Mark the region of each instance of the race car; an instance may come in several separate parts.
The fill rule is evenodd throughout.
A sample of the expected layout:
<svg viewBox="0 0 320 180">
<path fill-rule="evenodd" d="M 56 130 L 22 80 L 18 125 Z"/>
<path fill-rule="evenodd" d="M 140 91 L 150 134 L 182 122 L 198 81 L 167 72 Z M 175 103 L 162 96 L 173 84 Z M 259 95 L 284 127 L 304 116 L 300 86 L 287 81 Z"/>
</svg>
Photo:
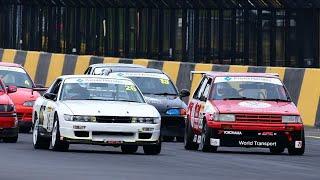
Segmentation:
<svg viewBox="0 0 320 180">
<path fill-rule="evenodd" d="M 211 72 L 198 72 L 204 76 L 196 89 L 188 106 L 184 145 L 186 150 L 194 150 L 199 149 L 205 152 L 215 152 L 219 146 L 240 147 L 250 147 L 269 148 L 271 153 L 276 154 L 283 153 L 287 147 L 289 155 L 303 155 L 305 150 L 304 126 L 301 118 L 296 106 L 291 100 L 288 92 L 278 76 L 274 74 L 256 73 L 233 73 Z"/>
<path fill-rule="evenodd" d="M 40 85 L 35 85 L 31 78 L 21 65 L 10 63 L 0 62 L 0 78 L 2 79 L 6 86 L 16 86 L 18 90 L 14 93 L 10 93 L 9 95 L 13 102 L 16 108 L 17 115 L 19 123 L 19 132 L 29 132 L 31 128 L 32 124 L 32 107 L 35 100 L 41 95 L 36 91 L 41 91 L 45 89 Z"/>
<path fill-rule="evenodd" d="M 159 154 L 161 150 L 160 132 L 161 120 L 160 114 L 153 106 L 146 103 L 140 91 L 130 79 L 124 78 L 115 78 L 104 76 L 69 75 L 58 77 L 45 94 L 37 99 L 33 108 L 33 144 L 35 149 L 47 149 L 51 146 L 53 150 L 62 151 L 67 151 L 69 148 L 69 144 L 83 144 L 106 145 L 118 147 L 121 146 L 122 153 L 135 153 L 139 146 L 143 146 L 145 154 Z"/>
<path fill-rule="evenodd" d="M 7 89 L 1 80 L 0 78 L 0 139 L 7 143 L 16 143 L 18 139 L 18 123 L 15 106 L 14 105 L 11 99 L 8 95 L 8 94 L 13 93 L 17 91 L 17 88 L 14 86 L 9 86 Z"/>
<path fill-rule="evenodd" d="M 151 68 L 146 68 L 142 66 L 138 65 L 130 64 L 94 64 L 89 66 L 85 73 L 85 74 L 98 75 L 121 76 L 129 78 L 140 88 L 147 102 L 157 108 L 161 115 L 162 122 L 161 123 L 161 133 L 163 141 L 174 141 L 174 137 L 178 141 L 183 142 L 184 136 L 185 121 L 186 113 L 186 109 L 187 105 L 182 101 L 182 98 L 190 95 L 190 91 L 183 89 L 179 94 L 176 87 L 170 79 L 165 73 L 160 70 Z"/>
</svg>

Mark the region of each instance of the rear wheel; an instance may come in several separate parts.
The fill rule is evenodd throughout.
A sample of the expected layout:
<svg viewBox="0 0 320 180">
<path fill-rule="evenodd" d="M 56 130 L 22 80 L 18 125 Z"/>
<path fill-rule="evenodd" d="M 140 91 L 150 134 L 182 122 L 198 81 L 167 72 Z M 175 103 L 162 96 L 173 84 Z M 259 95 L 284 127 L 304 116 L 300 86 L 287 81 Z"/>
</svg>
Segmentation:
<svg viewBox="0 0 320 180">
<path fill-rule="evenodd" d="M 143 148 L 145 154 L 150 155 L 156 155 L 160 154 L 161 150 L 161 142 L 157 143 L 159 144 L 153 145 L 144 145 Z"/>
<path fill-rule="evenodd" d="M 69 147 L 69 143 L 60 139 L 60 130 L 58 118 L 55 116 L 54 124 L 53 127 L 51 137 L 51 144 L 52 150 L 57 151 L 68 151 Z"/>
<path fill-rule="evenodd" d="M 40 133 L 39 132 L 39 121 L 36 116 L 35 118 L 36 118 L 35 122 L 33 126 L 33 145 L 34 149 L 49 149 L 50 145 L 50 143 L 49 139 L 42 137 Z"/>
<path fill-rule="evenodd" d="M 137 152 L 138 148 L 138 146 L 136 145 L 121 145 L 121 149 L 124 154 L 132 154 Z"/>
<path fill-rule="evenodd" d="M 184 137 L 176 137 L 176 141 L 179 142 L 184 142 Z"/>
<path fill-rule="evenodd" d="M 170 136 L 163 136 L 162 138 L 164 142 L 173 142 L 174 141 L 174 137 Z"/>
<path fill-rule="evenodd" d="M 18 139 L 18 135 L 11 137 L 3 137 L 3 141 L 6 143 L 16 143 Z"/>
<path fill-rule="evenodd" d="M 195 135 L 193 132 L 190 121 L 187 120 L 186 122 L 184 140 L 184 146 L 186 150 L 197 150 L 199 146 L 197 143 L 193 142 L 193 139 Z"/>
<path fill-rule="evenodd" d="M 31 127 L 20 127 L 19 130 L 20 133 L 29 133 L 31 129 Z"/>
<path fill-rule="evenodd" d="M 205 120 L 204 122 L 201 135 L 201 141 L 199 147 L 201 151 L 206 152 L 215 152 L 217 151 L 217 147 L 215 146 L 211 146 L 210 141 L 211 134 L 211 130 L 207 127 Z"/>
</svg>

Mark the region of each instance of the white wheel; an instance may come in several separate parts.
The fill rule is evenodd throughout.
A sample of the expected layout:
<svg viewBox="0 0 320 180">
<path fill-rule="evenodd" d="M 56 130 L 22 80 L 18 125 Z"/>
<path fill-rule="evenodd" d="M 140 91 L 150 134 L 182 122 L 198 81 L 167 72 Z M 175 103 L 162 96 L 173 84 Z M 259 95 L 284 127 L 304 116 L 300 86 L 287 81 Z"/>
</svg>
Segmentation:
<svg viewBox="0 0 320 180">
<path fill-rule="evenodd" d="M 57 121 L 55 121 L 54 124 L 52 132 L 51 141 L 51 146 L 54 147 L 55 147 L 56 142 L 57 130 Z"/>
<path fill-rule="evenodd" d="M 36 146 L 38 139 L 38 126 L 39 122 L 37 119 L 34 125 L 33 132 L 33 145 Z"/>
</svg>

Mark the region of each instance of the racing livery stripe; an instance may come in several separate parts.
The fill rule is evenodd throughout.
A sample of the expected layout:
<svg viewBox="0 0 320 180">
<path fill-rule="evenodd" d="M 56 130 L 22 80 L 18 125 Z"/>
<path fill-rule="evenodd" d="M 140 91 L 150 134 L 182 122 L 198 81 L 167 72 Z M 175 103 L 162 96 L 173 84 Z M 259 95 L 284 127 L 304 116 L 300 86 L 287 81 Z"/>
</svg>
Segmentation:
<svg viewBox="0 0 320 180">
<path fill-rule="evenodd" d="M 318 101 L 317 110 L 315 122 L 314 126 L 319 127 L 320 127 L 320 98 L 319 96 Z"/>
<path fill-rule="evenodd" d="M 212 71 L 227 72 L 229 71 L 229 67 L 231 66 L 227 65 L 216 65 L 216 64 L 212 66 Z"/>
<path fill-rule="evenodd" d="M 120 58 L 114 57 L 105 57 L 103 63 L 119 63 Z"/>
<path fill-rule="evenodd" d="M 2 61 L 3 51 L 5 50 L 1 49 L 0 50 L 0 61 Z"/>
<path fill-rule="evenodd" d="M 315 69 L 306 69 L 304 75 L 302 83 L 302 88 L 301 88 L 298 102 L 297 106 L 300 112 L 304 112 L 301 115 L 303 120 L 306 125 L 311 125 L 312 127 L 315 123 L 316 116 L 317 110 L 315 107 L 317 107 L 319 103 L 320 89 L 320 78 L 313 78 L 316 77 L 320 77 L 320 71 Z M 314 89 L 311 92 L 310 89 Z"/>
<path fill-rule="evenodd" d="M 94 56 L 93 55 L 90 59 L 89 64 L 90 65 L 94 64 L 103 63 L 104 59 L 100 57 Z M 85 70 L 87 68 L 86 66 Z"/>
<path fill-rule="evenodd" d="M 78 75 L 83 74 L 84 74 L 84 73 L 86 69 L 89 65 L 89 64 L 91 57 L 92 56 L 78 56 L 77 61 L 76 59 L 76 64 L 74 72 L 74 74 Z"/>
<path fill-rule="evenodd" d="M 148 67 L 148 63 L 152 60 L 144 59 L 133 59 L 133 64 L 141 65 L 145 67 Z"/>
<path fill-rule="evenodd" d="M 8 62 L 12 63 L 14 62 L 14 58 L 16 54 L 16 50 L 9 49 L 5 49 L 3 53 L 2 60 L 2 62 Z"/>
<path fill-rule="evenodd" d="M 248 68 L 248 72 L 259 73 L 265 73 L 266 71 L 266 67 L 259 67 L 249 66 Z"/>
<path fill-rule="evenodd" d="M 52 54 L 51 56 L 50 65 L 49 63 L 48 73 L 45 85 L 46 87 L 50 86 L 51 83 L 58 77 L 62 75 L 63 67 L 65 59 L 65 55 L 63 54 Z"/>
<path fill-rule="evenodd" d="M 185 89 L 190 90 L 191 86 L 190 75 L 190 71 L 194 71 L 195 67 L 195 64 L 191 63 L 181 63 L 180 66 L 179 70 L 178 77 L 176 84 L 178 88 L 178 90 Z M 183 98 L 182 100 L 187 103 L 189 99 L 187 98 Z"/>
<path fill-rule="evenodd" d="M 130 64 L 134 63 L 133 62 L 133 60 L 131 59 L 124 58 L 120 58 L 119 61 L 119 63 Z"/>
<path fill-rule="evenodd" d="M 300 91 L 303 79 L 305 69 L 291 68 L 286 68 L 284 78 L 284 83 L 288 90 L 294 103 L 297 104 L 300 93 Z"/>
<path fill-rule="evenodd" d="M 267 67 L 266 69 L 266 73 L 275 73 L 279 74 L 279 78 L 282 80 L 284 79 L 285 69 L 285 67 Z"/>
<path fill-rule="evenodd" d="M 26 51 L 17 51 L 15 56 L 14 59 L 14 63 L 19 64 L 23 66 L 24 66 L 27 53 Z"/>
<path fill-rule="evenodd" d="M 248 71 L 248 66 L 235 65 L 231 65 L 229 68 L 229 72 L 235 72 L 244 73 Z"/>
<path fill-rule="evenodd" d="M 38 66 L 40 56 L 40 52 L 30 51 L 27 52 L 27 53 L 25 62 L 24 67 L 26 71 L 27 71 L 31 78 L 31 79 L 35 79 L 36 74 L 36 70 L 38 70 L 34 67 L 38 67 L 37 64 Z"/>
<path fill-rule="evenodd" d="M 65 59 L 62 72 L 63 75 L 70 75 L 74 74 L 75 68 L 77 57 L 78 56 L 72 55 L 67 55 L 66 54 Z"/>
<path fill-rule="evenodd" d="M 163 72 L 165 72 L 170 78 L 173 82 L 175 85 L 177 82 L 178 76 L 180 68 L 180 64 L 181 64 L 180 62 L 164 61 L 163 68 L 162 67 Z M 187 73 L 189 72 L 184 72 Z"/>
<path fill-rule="evenodd" d="M 202 77 L 202 75 L 200 74 L 194 74 L 192 78 L 191 86 L 190 91 L 190 97 L 188 98 L 191 98 L 196 88 L 199 84 Z M 197 71 L 211 71 L 212 69 L 212 64 L 202 64 L 198 63 L 200 64 L 195 64 L 195 66 L 194 70 Z M 188 80 L 190 79 L 188 76 Z M 190 71 L 189 74 L 190 76 Z"/>
<path fill-rule="evenodd" d="M 149 68 L 153 68 L 157 69 L 162 70 L 163 66 L 163 61 L 151 61 L 149 62 L 147 67 Z"/>
<path fill-rule="evenodd" d="M 50 53 L 40 53 L 39 61 L 37 65 L 36 72 L 36 74 L 34 80 L 37 84 L 40 84 L 45 85 L 47 77 L 49 72 L 48 71 L 52 54 Z"/>
</svg>

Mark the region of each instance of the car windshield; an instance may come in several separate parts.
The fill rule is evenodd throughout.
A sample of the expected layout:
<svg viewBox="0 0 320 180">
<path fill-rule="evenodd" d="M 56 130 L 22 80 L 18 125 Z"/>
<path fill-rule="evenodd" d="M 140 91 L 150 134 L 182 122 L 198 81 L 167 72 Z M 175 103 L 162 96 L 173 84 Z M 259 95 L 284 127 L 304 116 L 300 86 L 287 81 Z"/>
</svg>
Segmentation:
<svg viewBox="0 0 320 180">
<path fill-rule="evenodd" d="M 211 95 L 211 99 L 220 100 L 227 100 L 225 99 L 234 100 L 241 100 L 243 99 L 252 100 L 279 101 L 290 101 L 289 97 L 282 83 L 279 79 L 275 78 L 255 77 L 217 77 L 215 80 Z"/>
<path fill-rule="evenodd" d="M 66 79 L 62 87 L 61 93 L 60 100 L 91 100 L 114 101 L 120 101 L 133 102 L 144 103 L 143 97 L 134 84 L 128 80 L 120 80 L 100 78 L 70 78 Z"/>
<path fill-rule="evenodd" d="M 129 73 L 115 73 L 120 76 L 124 76 L 130 78 L 139 88 L 143 94 L 167 95 L 177 95 L 177 92 L 175 87 L 171 81 L 165 74 L 153 73 L 133 73 L 127 72 Z"/>
<path fill-rule="evenodd" d="M 22 68 L 16 67 L 8 67 L 0 66 L 0 77 L 6 86 L 12 85 L 16 86 L 20 88 L 32 88 L 33 84 L 30 78 L 27 74 Z"/>
</svg>

